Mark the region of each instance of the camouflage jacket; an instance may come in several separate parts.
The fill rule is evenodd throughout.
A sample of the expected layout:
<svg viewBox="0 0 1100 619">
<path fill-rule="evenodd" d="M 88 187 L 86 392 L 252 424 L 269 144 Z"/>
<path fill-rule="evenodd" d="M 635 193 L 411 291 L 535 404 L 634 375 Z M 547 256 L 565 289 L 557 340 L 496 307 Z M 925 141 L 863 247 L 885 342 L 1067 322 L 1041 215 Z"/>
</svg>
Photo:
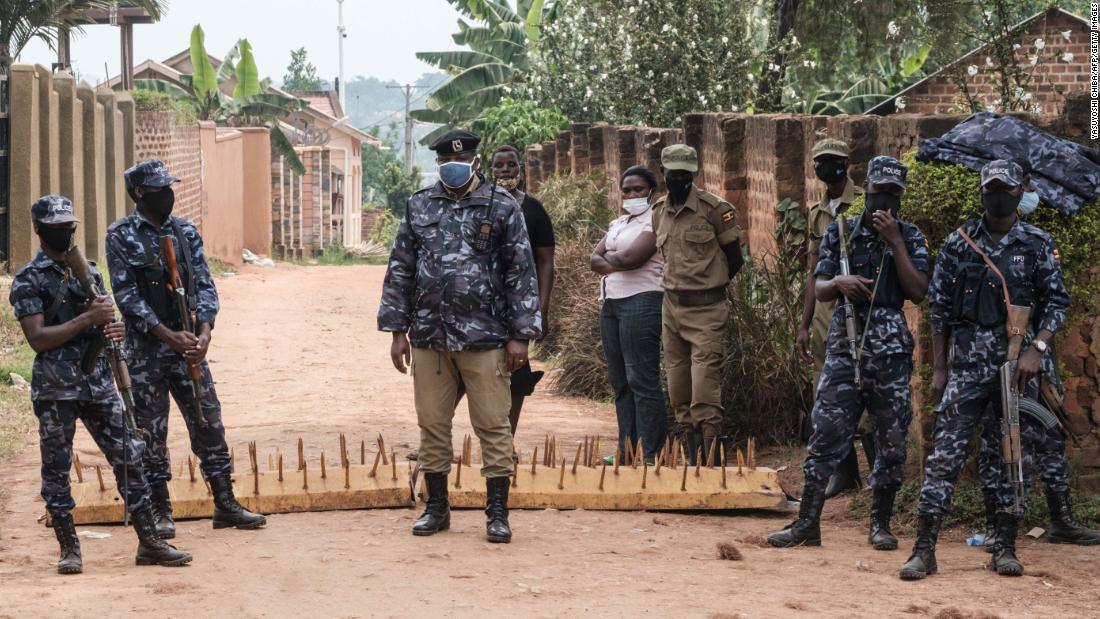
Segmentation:
<svg viewBox="0 0 1100 619">
<path fill-rule="evenodd" d="M 964 394 L 953 383 L 980 385 L 996 380 L 998 368 L 1004 361 L 1007 345 L 1007 332 L 1003 321 L 984 325 L 967 311 L 966 294 L 976 289 L 985 290 L 989 296 L 979 299 L 981 306 L 1002 309 L 1004 304 L 1000 281 L 956 231 L 948 237 L 940 253 L 930 287 L 930 315 L 933 335 L 950 335 L 948 400 Z M 1006 279 L 1013 304 L 1033 307 L 1030 328 L 1036 333 L 1043 328 L 1055 333 L 1065 320 L 1069 302 L 1054 241 L 1045 231 L 1019 220 L 998 243 L 994 243 L 985 227 L 983 218 L 964 223 L 963 229 L 999 267 Z"/>
<path fill-rule="evenodd" d="M 178 330 L 178 317 L 175 306 L 164 285 L 166 268 L 161 255 L 160 236 L 173 235 L 173 222 L 167 221 L 158 228 L 136 211 L 129 216 L 121 219 L 110 226 L 107 233 L 107 257 L 114 296 L 129 330 L 136 334 L 146 334 L 159 324 L 164 323 L 173 330 Z M 219 307 L 218 294 L 204 254 L 201 237 L 192 222 L 176 217 L 170 217 L 179 227 L 189 243 L 191 256 L 184 256 L 182 243 L 177 241 L 175 245 L 181 278 L 189 296 L 194 298 L 193 309 L 196 313 L 198 323 L 206 322 L 213 327 Z M 195 289 L 191 291 L 186 267 L 193 271 Z"/>
<path fill-rule="evenodd" d="M 940 137 L 920 140 L 917 158 L 921 162 L 938 161 L 960 164 L 976 172 L 980 171 L 984 165 L 995 159 L 1026 160 L 1032 167 L 1032 180 L 1037 192 L 1044 202 L 1068 214 L 1073 214 L 1100 195 L 1100 167 L 1095 150 L 1044 131 L 1021 119 L 988 112 L 981 112 L 971 116 Z"/>
<path fill-rule="evenodd" d="M 440 182 L 411 196 L 391 253 L 378 316 L 380 331 L 408 332 L 412 346 L 452 351 L 500 349 L 509 340 L 535 340 L 542 334 L 534 260 L 521 209 L 510 195 L 484 182 L 462 200 L 451 199 Z"/>
<path fill-rule="evenodd" d="M 873 356 L 899 354 L 912 355 L 914 340 L 908 328 L 902 308 L 900 285 L 891 250 L 881 240 L 876 232 L 859 224 L 861 215 L 846 219 L 846 226 L 849 233 L 849 262 L 852 274 L 865 276 L 878 282 L 876 304 L 855 303 L 858 329 L 863 342 L 862 356 Z M 830 224 L 821 242 L 815 276 L 835 277 L 840 274 L 839 226 L 835 222 Z M 902 238 L 911 261 L 917 270 L 928 273 L 931 269 L 927 242 L 922 232 L 914 225 L 899 221 Z M 843 308 L 838 302 L 830 328 L 827 346 L 827 355 L 850 355 Z M 893 303 L 888 306 L 877 304 L 888 286 L 895 286 Z M 871 317 L 868 323 L 868 309 Z"/>
<path fill-rule="evenodd" d="M 31 387 L 31 400 L 103 400 L 112 398 L 115 392 L 110 369 L 105 357 L 101 353 L 91 373 L 86 375 L 80 365 L 84 352 L 99 336 L 96 329 L 89 328 L 60 347 L 37 353 L 33 365 Z M 77 306 L 88 301 L 80 285 L 64 263 L 55 262 L 40 249 L 35 258 L 19 270 L 13 279 L 9 299 L 17 319 L 38 314 L 55 314 L 54 320 L 46 320 L 46 326 L 54 326 L 69 321 L 81 312 Z M 98 270 L 93 263 L 91 271 L 100 286 L 104 282 Z"/>
</svg>

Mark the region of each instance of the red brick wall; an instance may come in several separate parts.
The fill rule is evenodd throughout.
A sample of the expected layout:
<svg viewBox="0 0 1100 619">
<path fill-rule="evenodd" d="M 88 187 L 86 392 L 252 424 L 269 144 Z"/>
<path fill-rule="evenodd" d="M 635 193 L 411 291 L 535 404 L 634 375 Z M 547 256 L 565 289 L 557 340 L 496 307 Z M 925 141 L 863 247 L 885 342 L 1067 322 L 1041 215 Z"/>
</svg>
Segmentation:
<svg viewBox="0 0 1100 619">
<path fill-rule="evenodd" d="M 1017 57 L 1025 70 L 1030 68 L 1029 57 L 1039 53 L 1039 62 L 1035 67 L 1032 84 L 1029 89 L 1033 94 L 1032 104 L 1041 108 L 1036 111 L 1046 115 L 1055 115 L 1061 112 L 1067 92 L 1088 90 L 1089 81 L 1089 30 L 1087 24 L 1057 12 L 1050 12 L 1035 21 L 1026 33 L 1018 39 Z M 923 114 L 940 114 L 960 111 L 957 105 L 962 93 L 946 76 L 936 76 L 904 95 L 904 112 Z M 987 54 L 979 50 L 959 62 L 971 93 L 978 101 L 996 107 L 995 78 L 993 68 L 986 65 Z M 1055 53 L 1072 53 L 1072 59 L 1052 58 Z M 965 70 L 972 65 L 978 67 L 978 74 L 972 77 Z M 1037 50 L 1033 43 L 1040 38 L 1045 42 L 1044 50 Z M 1068 40 L 1061 35 L 1065 31 L 1071 32 Z"/>
<path fill-rule="evenodd" d="M 176 201 L 174 214 L 192 221 L 202 231 L 202 199 L 200 130 L 198 125 L 180 125 L 175 122 L 175 114 L 171 112 L 137 112 L 135 122 L 135 157 L 138 162 L 153 159 L 163 160 L 173 174 L 182 180 L 174 186 Z"/>
</svg>

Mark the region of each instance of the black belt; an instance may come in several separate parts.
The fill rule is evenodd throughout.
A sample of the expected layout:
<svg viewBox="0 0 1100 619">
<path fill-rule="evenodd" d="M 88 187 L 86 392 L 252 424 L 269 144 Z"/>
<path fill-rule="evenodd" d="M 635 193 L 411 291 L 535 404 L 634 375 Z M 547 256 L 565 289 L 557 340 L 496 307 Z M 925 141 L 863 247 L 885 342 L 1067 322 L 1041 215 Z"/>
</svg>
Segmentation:
<svg viewBox="0 0 1100 619">
<path fill-rule="evenodd" d="M 726 286 L 703 290 L 666 290 L 665 292 L 671 301 L 679 305 L 691 307 L 710 305 L 728 300 Z"/>
</svg>

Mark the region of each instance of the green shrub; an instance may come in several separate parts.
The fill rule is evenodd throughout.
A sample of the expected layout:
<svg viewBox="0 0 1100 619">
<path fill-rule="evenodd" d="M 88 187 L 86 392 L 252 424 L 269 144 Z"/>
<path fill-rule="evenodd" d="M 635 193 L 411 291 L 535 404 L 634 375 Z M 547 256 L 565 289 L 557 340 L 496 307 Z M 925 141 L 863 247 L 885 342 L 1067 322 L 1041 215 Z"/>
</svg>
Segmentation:
<svg viewBox="0 0 1100 619">
<path fill-rule="evenodd" d="M 608 207 L 606 190 L 601 186 L 602 172 L 593 172 L 582 176 L 559 174 L 555 175 L 543 182 L 537 196 L 550 215 L 559 244 L 571 240 L 585 240 L 593 246 L 605 235 L 609 223 L 616 215 L 615 211 Z"/>
<path fill-rule="evenodd" d="M 135 111 L 175 112 L 175 119 L 177 124 L 184 125 L 194 124 L 197 120 L 194 110 L 189 104 L 173 99 L 169 94 L 146 90 L 136 89 L 129 92 L 135 103 Z"/>
<path fill-rule="evenodd" d="M 901 158 L 908 167 L 907 189 L 902 198 L 901 217 L 919 227 L 926 236 L 933 259 L 937 256 L 947 236 L 967 220 L 981 217 L 983 212 L 980 195 L 980 175 L 961 165 L 917 162 L 913 150 Z M 1066 284 L 1073 303 L 1083 311 L 1070 313 L 1075 319 L 1084 315 L 1095 316 L 1100 314 L 1100 278 L 1091 276 L 1090 272 L 1100 259 L 1100 208 L 1094 205 L 1085 207 L 1073 215 L 1065 215 L 1052 206 L 1043 204 L 1026 220 L 1051 234 L 1058 245 Z M 862 213 L 864 201 L 861 196 L 851 205 L 850 214 Z"/>
<path fill-rule="evenodd" d="M 369 239 L 387 247 L 392 247 L 394 241 L 400 224 L 400 219 L 387 209 L 382 211 L 373 226 Z"/>
</svg>

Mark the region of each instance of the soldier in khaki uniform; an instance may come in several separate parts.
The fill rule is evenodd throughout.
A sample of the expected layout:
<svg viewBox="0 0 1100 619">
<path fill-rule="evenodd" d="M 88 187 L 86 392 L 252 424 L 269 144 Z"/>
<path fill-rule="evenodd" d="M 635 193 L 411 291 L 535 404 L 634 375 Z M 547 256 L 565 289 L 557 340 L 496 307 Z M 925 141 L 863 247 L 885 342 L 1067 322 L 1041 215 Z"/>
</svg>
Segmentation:
<svg viewBox="0 0 1100 619">
<path fill-rule="evenodd" d="M 826 193 L 818 204 L 811 207 L 808 215 L 809 249 L 807 282 L 803 315 L 796 341 L 797 348 L 806 358 L 814 362 L 813 385 L 815 399 L 825 359 L 828 332 L 835 308 L 835 302 L 817 302 L 814 292 L 814 273 L 817 263 L 821 240 L 837 215 L 845 212 L 860 192 L 849 176 L 849 145 L 842 140 L 827 138 L 817 141 L 812 150 L 815 174 L 827 187 Z M 851 449 L 830 479 L 825 494 L 827 500 L 845 490 L 860 487 L 860 475 L 855 451 Z M 874 461 L 874 444 L 867 417 L 863 416 L 860 425 L 860 437 L 869 465 Z"/>
<path fill-rule="evenodd" d="M 695 187 L 693 181 L 699 167 L 696 150 L 683 144 L 669 146 L 662 151 L 662 163 L 668 194 L 655 204 L 652 217 L 653 227 L 665 264 L 662 281 L 665 292 L 662 311 L 662 336 L 669 397 L 677 423 L 685 435 L 689 456 L 693 460 L 698 449 L 706 450 L 720 434 L 723 418 L 721 396 L 721 371 L 725 355 L 724 339 L 730 310 L 726 287 L 743 264 L 739 240 L 742 233 L 737 225 L 735 208 L 716 196 Z"/>
</svg>

